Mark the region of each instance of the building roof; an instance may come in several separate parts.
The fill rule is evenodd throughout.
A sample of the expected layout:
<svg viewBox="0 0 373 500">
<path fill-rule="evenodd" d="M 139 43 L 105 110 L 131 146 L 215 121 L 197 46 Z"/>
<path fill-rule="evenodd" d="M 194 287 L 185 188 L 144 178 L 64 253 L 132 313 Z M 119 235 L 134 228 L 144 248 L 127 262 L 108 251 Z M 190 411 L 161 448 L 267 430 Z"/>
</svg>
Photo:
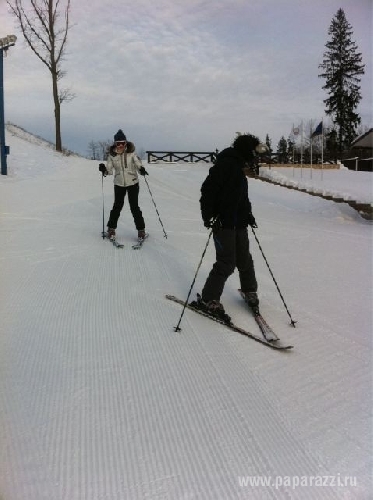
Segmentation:
<svg viewBox="0 0 373 500">
<path fill-rule="evenodd" d="M 367 132 L 356 138 L 351 144 L 351 148 L 372 148 L 373 150 L 373 128 L 370 128 Z"/>
</svg>

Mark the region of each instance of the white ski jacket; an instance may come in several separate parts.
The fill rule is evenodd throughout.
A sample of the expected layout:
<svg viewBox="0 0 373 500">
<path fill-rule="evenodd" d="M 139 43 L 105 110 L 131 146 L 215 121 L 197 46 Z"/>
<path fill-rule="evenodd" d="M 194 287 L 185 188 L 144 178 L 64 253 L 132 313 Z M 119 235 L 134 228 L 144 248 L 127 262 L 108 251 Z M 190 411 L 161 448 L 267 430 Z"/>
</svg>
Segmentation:
<svg viewBox="0 0 373 500">
<path fill-rule="evenodd" d="M 109 175 L 114 175 L 114 184 L 120 186 L 125 187 L 133 185 L 138 183 L 139 181 L 138 175 L 139 171 L 142 166 L 141 160 L 137 156 L 135 153 L 124 152 L 124 153 L 114 155 L 110 154 L 108 156 L 106 168 Z"/>
</svg>

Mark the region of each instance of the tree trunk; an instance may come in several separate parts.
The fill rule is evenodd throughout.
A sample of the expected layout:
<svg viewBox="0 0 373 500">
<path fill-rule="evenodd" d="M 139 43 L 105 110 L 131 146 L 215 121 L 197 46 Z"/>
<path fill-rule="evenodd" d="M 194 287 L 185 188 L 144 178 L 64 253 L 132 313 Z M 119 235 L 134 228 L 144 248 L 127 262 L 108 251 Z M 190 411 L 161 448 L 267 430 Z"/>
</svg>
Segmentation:
<svg viewBox="0 0 373 500">
<path fill-rule="evenodd" d="M 49 19 L 50 39 L 51 46 L 50 57 L 50 68 L 52 76 L 53 96 L 54 103 L 55 125 L 55 137 L 56 151 L 62 152 L 61 127 L 61 123 L 60 101 L 58 89 L 58 78 L 59 74 L 58 67 L 58 63 L 55 57 L 56 55 L 56 47 L 55 45 L 56 41 L 54 16 L 53 15 L 53 2 L 49 0 L 48 5 L 48 13 Z"/>
<path fill-rule="evenodd" d="M 58 92 L 58 86 L 57 77 L 55 73 L 52 74 L 53 90 L 54 109 L 55 121 L 55 143 L 56 151 L 62 151 L 61 128 L 61 121 L 60 102 Z"/>
<path fill-rule="evenodd" d="M 61 68 L 61 62 L 63 58 L 69 27 L 69 15 L 71 0 L 31 0 L 31 5 L 27 7 L 23 7 L 23 0 L 6 0 L 11 12 L 18 20 L 26 42 L 39 59 L 46 65 L 51 74 L 52 80 L 55 123 L 55 147 L 57 151 L 62 151 L 61 127 L 61 105 L 62 101 L 74 97 L 67 91 L 61 94 L 58 87 L 58 81 L 65 75 Z M 65 7 L 61 6 L 64 2 Z"/>
</svg>

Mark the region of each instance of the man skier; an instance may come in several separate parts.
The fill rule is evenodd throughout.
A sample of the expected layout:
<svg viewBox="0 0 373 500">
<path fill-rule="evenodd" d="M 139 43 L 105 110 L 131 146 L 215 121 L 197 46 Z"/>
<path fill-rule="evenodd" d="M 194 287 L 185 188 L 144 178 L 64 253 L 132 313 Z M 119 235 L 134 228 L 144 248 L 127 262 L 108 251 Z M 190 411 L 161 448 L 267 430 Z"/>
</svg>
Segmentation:
<svg viewBox="0 0 373 500">
<path fill-rule="evenodd" d="M 203 288 L 201 296 L 197 294 L 197 301 L 190 304 L 213 316 L 217 317 L 229 323 L 230 319 L 220 301 L 226 280 L 234 271 L 237 266 L 241 288 L 245 295 L 245 299 L 249 306 L 253 308 L 258 307 L 259 303 L 257 292 L 258 287 L 255 272 L 253 260 L 249 249 L 248 226 L 257 227 L 248 196 L 248 184 L 246 176 L 255 177 L 256 165 L 255 158 L 257 152 L 263 152 L 265 145 L 261 144 L 256 136 L 245 134 L 237 137 L 234 141 L 232 147 L 227 148 L 218 154 L 214 166 L 210 168 L 209 173 L 202 185 L 200 203 L 202 217 L 205 227 L 213 229 L 213 236 L 216 253 L 216 260 L 210 272 Z"/>
</svg>

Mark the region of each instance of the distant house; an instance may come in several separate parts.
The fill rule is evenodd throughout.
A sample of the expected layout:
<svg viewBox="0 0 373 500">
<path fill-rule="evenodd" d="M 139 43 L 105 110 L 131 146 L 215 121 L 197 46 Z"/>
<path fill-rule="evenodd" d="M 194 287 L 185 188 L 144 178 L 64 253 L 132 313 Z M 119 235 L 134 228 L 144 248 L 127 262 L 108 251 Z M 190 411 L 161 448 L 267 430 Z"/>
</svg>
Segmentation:
<svg viewBox="0 0 373 500">
<path fill-rule="evenodd" d="M 357 149 L 361 149 L 367 152 L 371 155 L 373 154 L 373 128 L 370 128 L 367 132 L 361 135 L 354 140 L 351 144 L 351 148 Z"/>
<path fill-rule="evenodd" d="M 370 128 L 369 130 L 355 139 L 351 144 L 349 152 L 349 160 L 342 160 L 345 166 L 352 170 L 367 171 L 373 171 L 373 128 Z"/>
</svg>

